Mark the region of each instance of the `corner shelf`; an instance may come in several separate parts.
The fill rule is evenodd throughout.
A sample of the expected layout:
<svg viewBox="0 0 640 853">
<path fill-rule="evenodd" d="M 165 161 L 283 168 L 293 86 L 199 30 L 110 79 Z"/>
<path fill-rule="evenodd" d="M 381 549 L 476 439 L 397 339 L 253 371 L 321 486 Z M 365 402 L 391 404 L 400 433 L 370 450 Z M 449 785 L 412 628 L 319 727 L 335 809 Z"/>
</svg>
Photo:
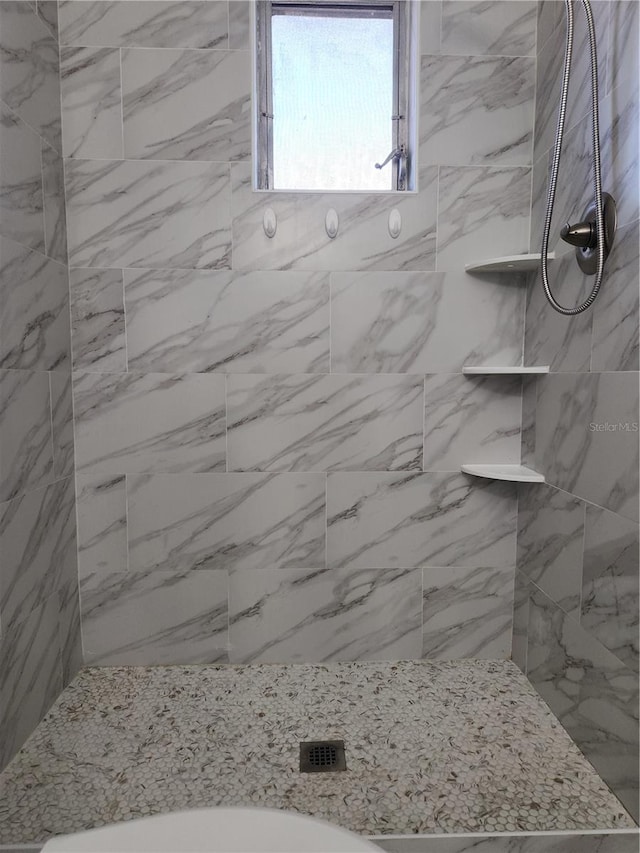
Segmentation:
<svg viewBox="0 0 640 853">
<path fill-rule="evenodd" d="M 483 260 L 465 265 L 466 272 L 477 272 L 516 273 L 533 271 L 537 269 L 541 259 L 540 253 L 531 253 L 499 257 Z M 555 260 L 555 252 L 549 252 L 547 256 L 549 260 Z"/>
<path fill-rule="evenodd" d="M 461 471 L 470 475 L 489 479 L 528 483 L 545 483 L 545 476 L 525 466 L 518 464 L 488 464 L 462 464 Z"/>
<path fill-rule="evenodd" d="M 548 374 L 550 369 L 548 365 L 524 366 L 496 366 L 492 365 L 468 366 L 463 366 L 462 372 L 466 375 L 517 375 Z"/>
</svg>

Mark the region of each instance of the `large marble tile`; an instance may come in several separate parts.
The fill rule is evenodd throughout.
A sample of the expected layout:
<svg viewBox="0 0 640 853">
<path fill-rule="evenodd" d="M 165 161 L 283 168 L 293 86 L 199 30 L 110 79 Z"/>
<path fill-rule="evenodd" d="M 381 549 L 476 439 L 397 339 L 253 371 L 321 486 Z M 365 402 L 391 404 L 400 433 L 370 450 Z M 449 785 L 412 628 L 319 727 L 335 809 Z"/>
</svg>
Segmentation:
<svg viewBox="0 0 640 853">
<path fill-rule="evenodd" d="M 227 573 L 223 571 L 199 571 L 180 577 L 162 572 L 98 575 L 81 583 L 82 624 L 85 661 L 90 664 L 113 665 L 146 665 L 227 663 Z"/>
<path fill-rule="evenodd" d="M 551 34 L 542 45 L 539 40 L 536 88 L 536 136 L 534 146 L 534 159 L 538 158 L 554 144 L 563 68 L 566 26 L 564 7 L 561 12 L 557 7 L 544 15 L 550 26 L 543 29 Z M 574 2 L 575 17 L 573 58 L 566 123 L 567 130 L 588 114 L 591 105 L 590 58 L 586 20 L 581 2 Z M 607 62 L 610 7 L 614 5 L 606 0 L 596 0 L 592 4 L 595 22 L 598 50 L 598 73 L 600 98 L 605 98 L 607 90 Z"/>
<path fill-rule="evenodd" d="M 167 160 L 207 160 L 230 161 L 251 159 L 251 55 L 248 51 L 156 50 L 147 48 L 122 50 L 122 84 L 125 157 Z"/>
<path fill-rule="evenodd" d="M 638 521 L 638 375 L 634 373 L 603 373 L 599 374 L 556 374 L 539 378 L 536 435 L 536 469 L 545 474 L 549 483 L 633 520 Z"/>
<path fill-rule="evenodd" d="M 442 23 L 442 0 L 421 0 L 420 5 L 420 55 L 440 53 L 440 46 Z"/>
<path fill-rule="evenodd" d="M 602 288 L 593 307 L 593 328 L 591 352 L 591 371 L 623 371 L 639 369 L 639 332 L 640 310 L 638 284 L 640 269 L 639 245 L 640 239 L 638 222 L 619 229 L 612 252 L 608 260 Z"/>
<path fill-rule="evenodd" d="M 528 677 L 584 754 L 626 807 L 637 816 L 638 788 L 638 677 L 585 631 L 580 625 L 558 608 L 538 590 L 532 593 L 530 604 L 528 668 Z"/>
<path fill-rule="evenodd" d="M 511 652 L 512 626 L 514 595 L 514 567 L 490 568 L 430 567 L 422 570 L 423 586 L 423 634 L 422 657 L 447 660 L 465 658 L 509 659 Z"/>
<path fill-rule="evenodd" d="M 448 56 L 421 56 L 420 75 L 420 134 L 419 159 L 421 164 L 486 165 L 522 165 L 531 163 L 533 134 L 535 59 L 526 57 Z M 479 5 L 455 1 L 454 6 Z"/>
<path fill-rule="evenodd" d="M 640 63 L 640 6 L 636 0 L 619 0 L 611 4 L 609 25 L 608 66 L 607 78 L 609 90 L 613 89 L 625 80 L 633 80 L 637 87 L 637 69 Z"/>
<path fill-rule="evenodd" d="M 127 368 L 123 274 L 121 270 L 71 269 L 69 273 L 71 309 L 73 363 L 74 369 L 108 372 L 125 372 Z"/>
<path fill-rule="evenodd" d="M 62 155 L 43 141 L 42 148 L 42 181 L 44 208 L 45 254 L 66 265 L 68 261 L 66 225 L 66 212 L 64 178 L 64 169 Z"/>
<path fill-rule="evenodd" d="M 233 263 L 235 269 L 361 270 L 427 270 L 435 268 L 437 184 L 437 168 L 426 166 L 419 174 L 419 192 L 373 194 L 351 193 L 253 193 L 250 163 L 232 164 L 233 204 Z M 336 209 L 339 219 L 339 233 L 333 240 L 327 236 L 324 223 L 328 208 Z M 266 208 L 272 208 L 277 218 L 277 230 L 274 238 L 267 238 L 263 228 L 263 218 Z M 388 228 L 389 213 L 395 208 L 401 213 L 402 229 L 396 240 L 390 236 Z"/>
<path fill-rule="evenodd" d="M 229 49 L 236 50 L 250 50 L 252 42 L 251 35 L 252 31 L 251 0 L 232 0 L 229 4 Z"/>
<path fill-rule="evenodd" d="M 357 470 L 405 470 L 422 468 L 423 386 L 421 377 L 401 376 L 271 375 L 231 375 L 227 381 L 227 441 L 229 470 L 296 471 Z"/>
<path fill-rule="evenodd" d="M 585 503 L 547 484 L 524 484 L 519 488 L 517 568 L 522 574 L 531 580 L 562 609 L 576 618 L 579 612 L 582 590 L 583 551 Z"/>
<path fill-rule="evenodd" d="M 74 395 L 77 468 L 88 472 L 109 474 L 184 471 L 208 471 L 225 470 L 225 381 L 223 376 L 178 374 L 103 374 L 76 372 L 74 376 Z"/>
<path fill-rule="evenodd" d="M 525 291 L 521 286 L 505 286 L 483 278 L 470 276 L 464 273 L 369 273 L 356 272 L 331 274 L 332 334 L 331 349 L 332 371 L 351 373 L 412 373 L 459 372 L 465 364 L 520 364 L 522 356 L 523 319 Z"/>
<path fill-rule="evenodd" d="M 529 0 L 508 0 L 504 2 L 484 2 L 480 0 L 444 0 L 442 12 L 442 52 L 449 54 L 477 55 L 484 54 L 510 56 L 531 56 L 535 54 L 536 40 L 536 3 Z"/>
<path fill-rule="evenodd" d="M 440 169 L 439 190 L 437 265 L 438 270 L 456 270 L 471 262 L 487 257 L 527 252 L 529 244 L 529 213 L 531 197 L 531 169 L 527 167 L 444 167 Z"/>
<path fill-rule="evenodd" d="M 3 635 L 0 663 L 0 722 L 2 733 L 0 740 L 0 767 L 4 767 L 20 748 L 44 716 L 62 689 L 62 672 L 58 633 L 58 598 L 53 594 L 25 619 L 14 626 Z"/>
<path fill-rule="evenodd" d="M 57 0 L 37 0 L 36 7 L 38 15 L 41 19 L 49 28 L 56 39 L 58 38 L 58 4 Z"/>
<path fill-rule="evenodd" d="M 544 45 L 550 37 L 558 32 L 564 32 L 565 20 L 565 4 L 564 0 L 540 0 L 537 4 L 537 52 L 540 53 Z"/>
<path fill-rule="evenodd" d="M 329 279 L 326 274 L 285 271 L 257 272 L 238 274 L 220 271 L 126 270 L 124 274 L 127 321 L 127 347 L 130 368 L 136 370 L 208 372 L 285 372 L 308 373 L 327 372 L 329 368 Z"/>
<path fill-rule="evenodd" d="M 62 683 L 64 687 L 68 686 L 83 665 L 82 631 L 78 580 L 77 571 L 74 577 L 65 584 L 58 592 L 59 610 L 59 639 L 61 659 Z"/>
<path fill-rule="evenodd" d="M 425 376 L 424 453 L 423 467 L 425 471 L 458 471 L 462 463 L 475 462 L 520 463 L 520 437 L 522 386 L 520 377 L 471 377 L 460 374 L 434 374 Z"/>
<path fill-rule="evenodd" d="M 525 324 L 524 351 L 524 364 L 549 365 L 552 372 L 589 371 L 591 356 L 591 335 L 596 309 L 588 310 L 576 316 L 565 316 L 555 311 L 548 301 L 544 292 L 540 272 L 529 275 Z M 565 307 L 573 307 L 582 303 L 589 294 L 594 279 L 583 274 L 577 264 L 573 251 L 549 263 L 549 282 L 555 298 Z M 603 294 L 607 283 L 605 278 Z"/>
<path fill-rule="evenodd" d="M 325 476 L 320 474 L 199 474 L 195 475 L 152 475 L 127 478 L 130 570 L 138 572 L 153 569 L 182 574 L 193 569 L 292 567 L 302 568 L 325 566 Z"/>
<path fill-rule="evenodd" d="M 60 93 L 58 43 L 50 29 L 32 10 L 27 3 L 5 0 L 0 5 L 0 55 L 2 59 L 2 74 L 0 78 L 0 98 L 51 145 L 58 151 L 62 151 L 61 138 Z"/>
<path fill-rule="evenodd" d="M 169 3 L 158 0 L 73 0 L 61 0 L 60 5 L 60 40 L 62 44 L 72 44 L 89 46 L 191 48 L 226 48 L 228 44 L 228 4 L 222 0 L 209 0 L 205 2 L 190 0 L 175 0 Z"/>
<path fill-rule="evenodd" d="M 0 456 L 0 500 L 4 501 L 17 496 L 25 491 L 45 485 L 53 479 L 53 457 L 49 377 L 47 373 L 26 371 L 4 371 L 0 372 L 0 441 L 2 449 Z"/>
<path fill-rule="evenodd" d="M 60 51 L 61 73 L 61 93 L 64 116 L 63 131 L 63 149 L 65 157 L 105 159 L 117 159 L 123 157 L 122 103 L 121 94 L 120 51 L 112 48 L 72 46 L 63 46 Z"/>
<path fill-rule="evenodd" d="M 526 674 L 527 666 L 528 628 L 529 612 L 529 580 L 516 569 L 515 578 L 513 613 L 513 626 L 511 650 L 511 658 L 521 671 Z"/>
<path fill-rule="evenodd" d="M 3 634 L 22 621 L 71 580 L 77 580 L 76 567 L 75 494 L 73 478 L 66 478 L 46 487 L 35 490 L 0 505 L 0 551 L 2 555 L 2 568 L 0 572 L 0 618 Z"/>
<path fill-rule="evenodd" d="M 421 632 L 421 570 L 268 569 L 244 571 L 240 569 L 231 573 L 229 584 L 229 634 L 231 663 L 276 662 L 285 663 L 346 660 L 396 660 L 415 659 L 420 656 Z"/>
<path fill-rule="evenodd" d="M 38 370 L 68 370 L 70 366 L 70 345 L 68 283 L 68 275 L 66 267 L 9 239 L 0 237 L 0 301 L 2 308 L 0 319 L 0 366 L 7 368 Z"/>
<path fill-rule="evenodd" d="M 77 508 L 78 568 L 80 580 L 88 580 L 97 575 L 126 572 L 128 567 L 127 542 L 127 513 L 125 476 L 99 476 L 79 473 L 76 477 L 77 487 Z"/>
<path fill-rule="evenodd" d="M 580 621 L 583 628 L 619 658 L 624 664 L 638 671 L 638 616 L 639 586 L 638 569 L 639 559 L 638 525 L 606 510 L 587 505 L 586 516 L 581 613 Z"/>
<path fill-rule="evenodd" d="M 41 161 L 41 141 L 37 134 L 10 110 L 0 102 L 0 229 L 3 235 L 10 237 L 24 245 L 41 252 L 45 250 Z"/>
<path fill-rule="evenodd" d="M 88 161 L 68 160 L 66 168 L 69 253 L 72 266 L 182 268 L 225 268 L 230 266 L 231 237 L 229 213 L 229 168 L 227 164 L 173 162 L 109 161 Z"/>
<path fill-rule="evenodd" d="M 74 476 L 74 433 L 72 387 L 72 380 L 71 373 L 55 371 L 49 374 L 50 383 L 52 432 L 53 448 L 53 473 L 56 478 Z"/>
<path fill-rule="evenodd" d="M 446 566 L 512 566 L 515 560 L 516 494 L 513 484 L 489 482 L 451 473 L 330 473 L 327 482 L 327 558 L 329 566 L 351 568 L 421 567 L 433 565 Z"/>
<path fill-rule="evenodd" d="M 534 468 L 535 462 L 535 426 L 537 395 L 537 379 L 535 375 L 523 378 L 522 389 L 521 446 L 521 463 L 526 466 Z"/>
<path fill-rule="evenodd" d="M 613 195 L 616 201 L 619 226 L 636 221 L 640 215 L 640 94 L 637 75 L 617 86 L 601 104 L 600 121 L 600 135 L 603 167 L 602 172 L 603 189 Z M 632 62 L 634 58 L 630 57 L 625 62 Z"/>
</svg>

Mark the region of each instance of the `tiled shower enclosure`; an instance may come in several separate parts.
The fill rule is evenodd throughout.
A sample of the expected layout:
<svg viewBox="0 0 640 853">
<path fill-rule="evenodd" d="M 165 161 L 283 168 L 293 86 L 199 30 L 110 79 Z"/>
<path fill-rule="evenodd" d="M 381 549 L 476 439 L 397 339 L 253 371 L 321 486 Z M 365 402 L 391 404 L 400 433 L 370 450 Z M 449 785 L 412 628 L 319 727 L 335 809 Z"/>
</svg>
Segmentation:
<svg viewBox="0 0 640 853">
<path fill-rule="evenodd" d="M 555 0 L 425 0 L 420 4 L 418 189 L 402 195 L 254 193 L 251 175 L 251 5 L 243 0 L 4 0 L 0 9 L 0 764 L 7 764 L 81 665 L 236 664 L 513 658 L 623 804 L 637 816 L 638 648 L 638 432 L 600 429 L 598 424 L 638 423 L 638 2 L 594 0 L 599 46 L 604 187 L 618 199 L 619 233 L 602 292 L 592 311 L 570 320 L 551 313 L 536 276 L 468 275 L 464 265 L 481 258 L 538 251 L 562 59 L 564 4 Z M 586 72 L 584 20 L 578 15 L 575 75 L 554 228 L 579 217 L 590 194 L 588 88 L 578 82 Z M 462 475 L 461 463 L 521 461 L 545 473 L 547 484 L 521 487 Z M 549 364 L 551 374 L 535 379 L 463 376 L 464 364 L 518 365 Z M 563 300 L 574 303 L 586 285 L 569 255 L 551 268 Z M 340 234 L 331 241 L 323 228 L 328 207 L 339 212 Z M 261 223 L 267 205 L 278 215 L 277 234 L 268 240 Z M 402 213 L 402 234 L 392 240 L 386 224 L 393 206 Z"/>
</svg>

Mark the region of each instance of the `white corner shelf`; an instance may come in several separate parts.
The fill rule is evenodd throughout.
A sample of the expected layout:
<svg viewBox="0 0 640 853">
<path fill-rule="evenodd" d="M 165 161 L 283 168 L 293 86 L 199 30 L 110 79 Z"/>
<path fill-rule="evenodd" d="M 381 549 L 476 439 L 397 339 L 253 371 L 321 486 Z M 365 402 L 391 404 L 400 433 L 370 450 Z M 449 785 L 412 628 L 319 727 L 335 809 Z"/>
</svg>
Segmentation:
<svg viewBox="0 0 640 853">
<path fill-rule="evenodd" d="M 549 365 L 523 366 L 504 366 L 484 365 L 474 366 L 464 365 L 462 372 L 466 375 L 521 375 L 544 374 L 549 373 Z"/>
<path fill-rule="evenodd" d="M 540 263 L 541 257 L 540 253 L 534 253 L 530 254 L 523 254 L 499 257 L 483 260 L 465 265 L 466 272 L 476 272 L 515 273 L 533 271 L 537 269 Z M 547 256 L 549 260 L 555 260 L 555 252 L 549 252 Z"/>
<path fill-rule="evenodd" d="M 462 472 L 475 476 L 489 479 L 528 483 L 545 483 L 545 476 L 525 466 L 517 464 L 488 464 L 464 464 L 460 467 Z"/>
</svg>

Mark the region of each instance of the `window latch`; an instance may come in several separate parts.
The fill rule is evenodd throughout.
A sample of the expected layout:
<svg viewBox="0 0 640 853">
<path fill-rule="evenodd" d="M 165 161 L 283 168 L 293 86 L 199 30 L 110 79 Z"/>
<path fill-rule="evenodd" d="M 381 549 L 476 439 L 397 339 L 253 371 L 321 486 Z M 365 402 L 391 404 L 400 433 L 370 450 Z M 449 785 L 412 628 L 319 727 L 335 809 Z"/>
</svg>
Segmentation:
<svg viewBox="0 0 640 853">
<path fill-rule="evenodd" d="M 402 144 L 391 151 L 384 161 L 381 163 L 376 163 L 375 168 L 380 170 L 392 160 L 399 160 L 398 180 L 397 187 L 398 190 L 406 190 L 407 159 L 407 151 L 406 146 Z"/>
<path fill-rule="evenodd" d="M 407 155 L 406 154 L 405 146 L 401 145 L 392 150 L 386 158 L 382 163 L 376 163 L 375 168 L 379 170 L 388 164 L 391 160 L 403 158 Z"/>
</svg>

